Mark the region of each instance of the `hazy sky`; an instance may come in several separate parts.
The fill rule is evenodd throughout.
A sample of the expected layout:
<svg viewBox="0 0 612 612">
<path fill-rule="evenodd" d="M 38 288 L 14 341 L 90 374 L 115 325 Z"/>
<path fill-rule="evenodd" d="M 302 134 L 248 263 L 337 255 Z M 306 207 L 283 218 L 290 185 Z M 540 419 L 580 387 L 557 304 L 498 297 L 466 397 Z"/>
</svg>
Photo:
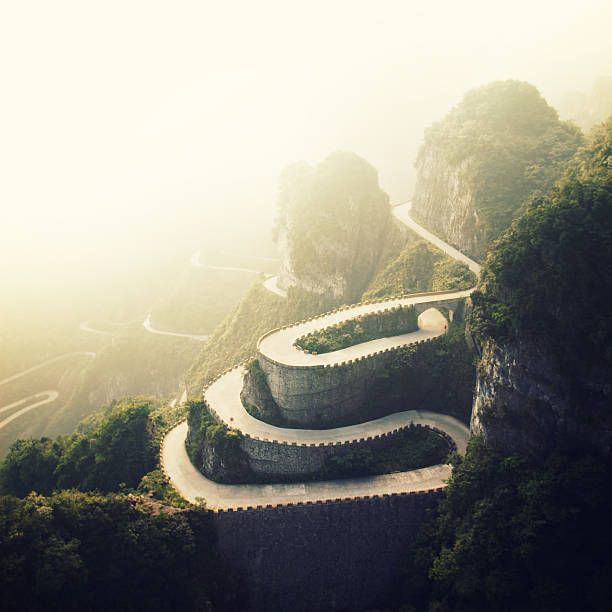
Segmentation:
<svg viewBox="0 0 612 612">
<path fill-rule="evenodd" d="M 16 269 L 42 254 L 47 265 L 82 265 L 97 253 L 122 252 L 127 240 L 173 241 L 182 234 L 181 224 L 188 219 L 185 235 L 220 231 L 212 216 L 236 220 L 264 218 L 274 205 L 278 175 L 285 165 L 302 158 L 315 163 L 334 150 L 354 150 L 378 168 L 382 186 L 396 203 L 410 197 L 414 178 L 412 164 L 425 127 L 445 114 L 468 89 L 496 79 L 515 78 L 533 82 L 553 104 L 566 89 L 589 90 L 596 76 L 612 73 L 611 0 L 579 1 L 371 1 L 239 2 L 7 0 L 0 4 L 0 211 L 0 260 Z"/>
</svg>

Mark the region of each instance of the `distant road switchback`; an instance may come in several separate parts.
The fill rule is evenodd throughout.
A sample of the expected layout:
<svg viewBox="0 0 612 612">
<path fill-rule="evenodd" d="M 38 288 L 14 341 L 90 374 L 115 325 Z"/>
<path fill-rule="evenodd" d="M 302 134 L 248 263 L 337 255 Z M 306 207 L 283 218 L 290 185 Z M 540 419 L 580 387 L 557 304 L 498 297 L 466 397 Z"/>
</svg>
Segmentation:
<svg viewBox="0 0 612 612">
<path fill-rule="evenodd" d="M 74 352 L 66 353 L 47 360 L 11 376 L 0 381 L 0 385 L 3 385 L 44 367 L 59 361 L 67 357 L 75 355 L 86 355 L 95 358 L 96 353 L 88 351 L 76 351 Z"/>
<path fill-rule="evenodd" d="M 0 415 L 2 415 L 0 422 L 0 430 L 16 419 L 32 410 L 53 402 L 60 396 L 58 390 L 45 390 L 33 394 L 3 406 L 0 406 Z M 66 353 L 42 362 L 4 379 L 0 381 L 0 386 L 7 384 L 20 378 L 71 356 L 80 355 L 95 358 L 96 353 L 88 351 L 76 351 L 74 352 Z M 16 410 L 8 416 L 3 415 L 13 410 Z"/>
<path fill-rule="evenodd" d="M 155 329 L 151 326 L 150 319 L 151 315 L 149 313 L 143 323 L 144 328 L 151 333 L 168 336 L 183 337 L 192 339 L 198 341 L 206 341 L 210 339 L 210 335 L 199 335 L 164 331 Z"/>
<path fill-rule="evenodd" d="M 0 407 L 0 414 L 7 412 L 11 410 L 25 405 L 25 407 L 21 408 L 2 420 L 0 420 L 0 431 L 11 422 L 26 413 L 34 409 L 54 401 L 60 396 L 57 390 L 49 390 L 36 393 L 5 406 Z M 38 400 L 31 404 L 27 404 L 33 400 Z"/>
<path fill-rule="evenodd" d="M 261 356 L 284 367 L 331 367 L 369 358 L 388 350 L 429 340 L 447 332 L 447 321 L 434 306 L 470 296 L 471 290 L 421 293 L 354 305 L 266 333 L 258 342 L 258 351 Z M 221 510 L 293 503 L 302 503 L 368 496 L 426 491 L 446 486 L 451 470 L 449 465 L 440 465 L 388 475 L 295 484 L 257 485 L 229 485 L 216 483 L 207 478 L 194 467 L 187 455 L 185 444 L 188 428 L 184 421 L 168 433 L 162 444 L 161 455 L 164 472 L 177 491 L 190 502 L 204 500 L 210 510 Z M 438 413 L 412 410 L 397 413 L 378 419 L 352 426 L 319 430 L 281 428 L 259 421 L 246 412 L 240 399 L 244 371 L 242 366 L 237 366 L 213 381 L 204 389 L 204 399 L 217 420 L 240 431 L 243 435 L 275 444 L 318 445 L 335 444 L 388 434 L 413 424 L 427 425 L 443 431 L 456 445 L 459 452 L 465 452 L 470 431 L 465 425 L 452 417 Z M 298 350 L 293 344 L 297 338 L 357 316 L 384 311 L 402 305 L 422 305 L 418 331 L 351 346 L 341 350 L 320 355 L 309 354 Z M 394 215 L 409 227 L 478 274 L 480 266 L 414 222 L 409 216 L 409 204 L 394 208 Z M 276 276 L 266 281 L 270 290 L 274 291 Z"/>
</svg>

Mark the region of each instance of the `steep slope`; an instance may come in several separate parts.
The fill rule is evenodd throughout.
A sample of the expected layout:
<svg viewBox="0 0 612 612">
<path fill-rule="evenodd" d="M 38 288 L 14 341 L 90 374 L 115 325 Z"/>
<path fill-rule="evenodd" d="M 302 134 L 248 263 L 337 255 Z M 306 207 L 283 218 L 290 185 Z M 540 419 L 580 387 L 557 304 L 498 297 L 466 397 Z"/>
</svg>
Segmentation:
<svg viewBox="0 0 612 612">
<path fill-rule="evenodd" d="M 424 142 L 416 159 L 417 179 L 413 200 L 413 215 L 415 219 L 461 250 L 479 259 L 483 258 L 489 244 L 507 227 L 533 195 L 545 192 L 559 178 L 568 162 L 582 142 L 581 131 L 571 124 L 559 121 L 556 111 L 546 103 L 535 87 L 527 83 L 509 80 L 496 82 L 468 92 L 460 103 L 448 113 L 446 117 L 426 130 Z"/>
<path fill-rule="evenodd" d="M 591 134 L 588 147 L 581 150 L 560 183 L 544 197 L 535 199 L 493 248 L 484 267 L 481 288 L 472 294 L 474 305 L 471 327 L 483 342 L 472 420 L 472 436 L 466 457 L 456 462 L 445 498 L 407 559 L 404 600 L 414 609 L 458 610 L 597 611 L 609 608 L 612 567 L 609 555 L 612 539 L 608 527 L 612 504 L 609 491 L 612 481 L 611 409 L 612 399 L 612 322 L 609 304 L 612 287 L 612 119 Z"/>
<path fill-rule="evenodd" d="M 612 397 L 610 370 L 612 363 L 612 318 L 609 301 L 612 288 L 612 118 L 592 131 L 588 147 L 581 151 L 563 179 L 546 197 L 534 200 L 526 213 L 502 237 L 487 261 L 481 289 L 473 295 L 474 309 L 472 329 L 482 336 L 485 347 L 478 380 L 472 427 L 475 432 L 482 433 L 489 444 L 508 452 L 539 452 L 569 440 L 595 444 L 601 451 L 610 452 L 612 442 L 612 415 L 609 408 Z"/>
</svg>

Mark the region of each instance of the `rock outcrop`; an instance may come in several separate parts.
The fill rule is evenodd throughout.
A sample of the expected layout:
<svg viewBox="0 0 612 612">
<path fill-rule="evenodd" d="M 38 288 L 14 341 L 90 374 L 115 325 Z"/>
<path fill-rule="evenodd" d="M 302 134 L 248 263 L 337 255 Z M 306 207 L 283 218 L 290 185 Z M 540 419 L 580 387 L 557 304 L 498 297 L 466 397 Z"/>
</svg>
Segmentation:
<svg viewBox="0 0 612 612">
<path fill-rule="evenodd" d="M 468 92 L 459 105 L 452 109 L 444 119 L 428 128 L 416 162 L 417 178 L 412 204 L 412 216 L 419 222 L 463 252 L 482 261 L 488 247 L 522 210 L 527 201 L 535 195 L 547 191 L 560 176 L 571 158 L 583 141 L 581 132 L 573 125 L 559 121 L 556 111 L 546 103 L 534 86 L 518 81 L 499 81 Z"/>
<path fill-rule="evenodd" d="M 315 295 L 324 295 L 349 303 L 357 300 L 378 268 L 385 245 L 393 242 L 402 231 L 392 218 L 388 195 L 379 188 L 377 171 L 367 162 L 353 153 L 338 152 L 331 155 L 315 168 L 303 163 L 291 166 L 283 174 L 281 181 L 276 237 L 283 258 L 278 285 L 285 290 L 295 286 Z"/>
<path fill-rule="evenodd" d="M 554 356 L 532 341 L 522 340 L 500 345 L 491 340 L 485 344 L 478 374 L 472 416 L 471 433 L 482 435 L 488 445 L 506 454 L 517 454 L 537 455 L 555 448 L 570 445 L 591 446 L 608 455 L 612 450 L 612 385 L 606 368 L 592 368 L 587 376 L 569 377 L 561 371 Z"/>
<path fill-rule="evenodd" d="M 418 172 L 417 183 L 414 194 L 412 211 L 414 218 L 463 252 L 473 255 L 484 253 L 487 245 L 487 232 L 477 209 L 477 204 L 469 176 L 472 159 L 467 159 L 456 165 L 449 164 L 439 152 L 433 149 L 428 149 L 417 164 Z"/>
</svg>

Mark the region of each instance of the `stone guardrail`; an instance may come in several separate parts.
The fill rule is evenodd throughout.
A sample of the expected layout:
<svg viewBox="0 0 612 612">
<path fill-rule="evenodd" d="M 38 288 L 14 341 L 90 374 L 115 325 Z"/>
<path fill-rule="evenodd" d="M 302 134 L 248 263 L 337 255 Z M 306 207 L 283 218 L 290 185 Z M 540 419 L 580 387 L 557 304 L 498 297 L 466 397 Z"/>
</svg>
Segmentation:
<svg viewBox="0 0 612 612">
<path fill-rule="evenodd" d="M 385 302 L 390 302 L 403 299 L 444 295 L 448 295 L 448 299 L 459 299 L 466 290 L 441 290 L 437 291 L 413 293 L 409 294 L 400 294 L 379 299 L 366 300 L 354 304 L 341 306 L 321 314 L 310 317 L 301 321 L 283 325 L 273 329 L 265 333 L 258 339 L 256 347 L 258 352 L 262 341 L 269 336 L 282 330 L 292 328 L 308 322 L 323 318 L 341 311 L 345 311 L 364 306 L 374 304 L 381 304 L 382 307 Z M 379 310 L 367 314 L 375 314 L 391 310 L 396 307 L 386 308 L 383 307 Z M 348 317 L 346 321 L 353 319 L 363 315 L 357 315 L 354 317 Z M 313 366 L 304 366 L 308 368 Z"/>
<path fill-rule="evenodd" d="M 408 498 L 416 501 L 428 498 L 433 495 L 441 495 L 445 489 L 445 486 L 409 492 L 391 493 L 379 495 L 378 494 L 336 498 L 332 497 L 315 501 L 293 502 L 248 506 L 238 506 L 234 508 L 216 508 L 212 509 L 206 508 L 207 512 L 214 515 L 219 515 L 246 512 L 252 512 L 266 510 L 318 507 L 342 504 L 391 502 L 398 498 L 404 499 Z M 164 482 L 172 486 L 171 480 L 166 471 L 163 459 L 163 446 L 168 430 L 162 436 L 160 447 L 160 469 Z M 446 437 L 454 444 L 444 431 L 436 430 Z"/>
<path fill-rule="evenodd" d="M 409 497 L 413 499 L 423 498 L 433 494 L 439 494 L 444 490 L 445 486 L 417 491 L 357 497 L 323 499 L 315 501 L 294 502 L 231 508 L 210 511 L 219 514 L 237 512 L 249 512 L 275 508 L 298 508 L 330 504 L 359 503 Z M 386 303 L 408 298 L 424 297 L 441 298 L 431 302 L 443 302 L 445 295 L 450 300 L 466 297 L 466 290 L 446 291 L 446 290 L 400 295 L 363 301 L 349 306 L 344 305 L 321 314 L 268 331 L 259 338 L 256 347 L 259 354 L 262 341 L 274 333 L 334 314 L 341 311 L 348 311 L 360 306 L 381 304 L 381 308 L 373 313 L 390 310 L 395 307 L 383 308 Z M 244 437 L 267 443 L 291 446 L 317 447 L 324 446 L 342 446 L 386 437 L 412 425 L 412 423 L 383 434 L 350 440 L 315 444 L 270 440 L 250 435 L 239 430 Z M 371 358 L 382 353 L 398 350 L 408 345 L 433 340 L 431 339 L 409 343 L 360 356 L 355 359 L 337 363 L 313 366 L 305 365 L 288 366 L 267 357 L 265 358 L 281 367 L 316 369 L 332 368 L 349 366 L 355 362 Z M 227 425 L 205 399 L 204 395 L 207 389 L 224 375 L 237 368 L 245 367 L 249 359 L 241 363 L 229 368 L 215 377 L 204 387 L 202 396 L 208 411 L 216 421 Z M 165 481 L 170 482 L 164 464 L 162 451 L 166 434 L 164 434 L 160 448 L 160 466 Z M 437 428 L 431 428 L 444 437 L 454 443 L 450 436 Z"/>
</svg>

